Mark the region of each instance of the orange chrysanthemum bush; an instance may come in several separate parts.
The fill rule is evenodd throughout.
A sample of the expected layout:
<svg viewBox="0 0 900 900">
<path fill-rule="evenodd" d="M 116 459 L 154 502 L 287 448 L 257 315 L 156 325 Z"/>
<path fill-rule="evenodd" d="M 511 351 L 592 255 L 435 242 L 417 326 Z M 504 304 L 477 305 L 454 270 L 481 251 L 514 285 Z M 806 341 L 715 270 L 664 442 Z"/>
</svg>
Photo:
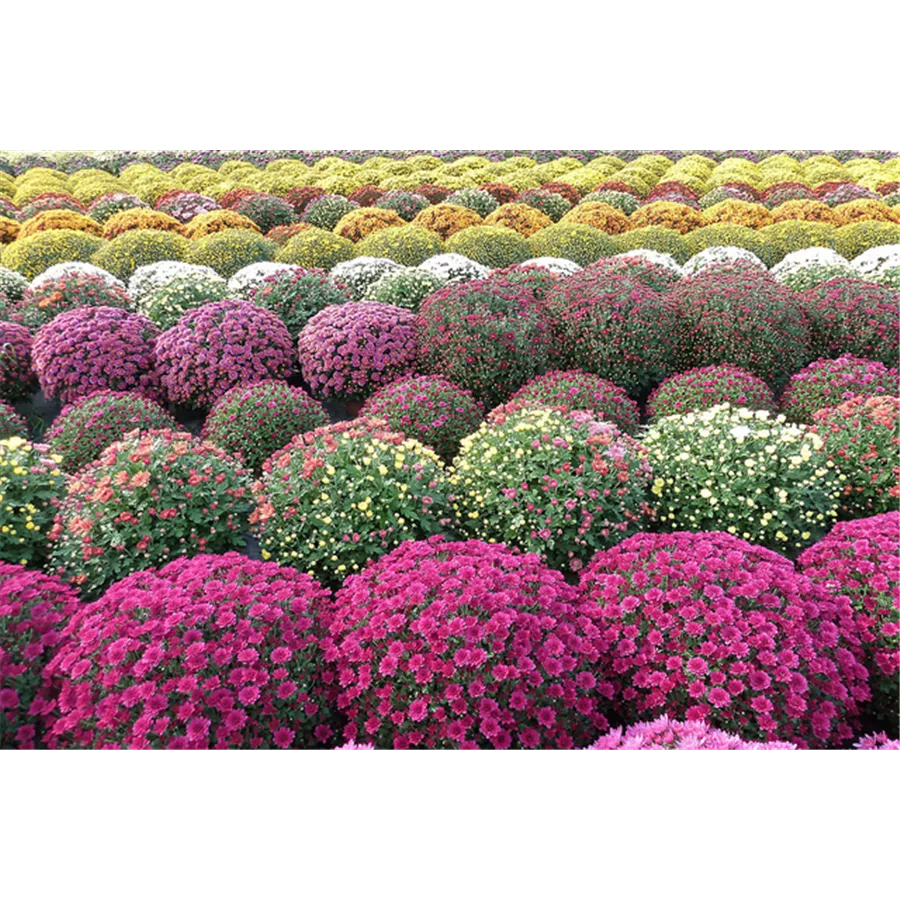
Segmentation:
<svg viewBox="0 0 900 900">
<path fill-rule="evenodd" d="M 499 207 L 487 216 L 484 221 L 486 225 L 507 227 L 527 238 L 544 228 L 553 224 L 553 220 L 546 214 L 525 203 L 507 203 Z"/>
<path fill-rule="evenodd" d="M 481 225 L 484 221 L 480 215 L 472 209 L 443 202 L 423 210 L 413 219 L 413 224 L 426 228 L 438 234 L 441 240 L 446 240 L 454 234 L 467 228 Z"/>
<path fill-rule="evenodd" d="M 873 221 L 895 223 L 900 223 L 900 211 L 879 200 L 871 199 L 859 199 L 837 205 L 834 210 L 841 218 L 841 225 L 862 221 Z"/>
<path fill-rule="evenodd" d="M 729 199 L 717 203 L 704 210 L 702 214 L 707 224 L 725 223 L 757 229 L 773 223 L 774 220 L 770 211 L 762 203 L 748 202 L 737 199 Z"/>
<path fill-rule="evenodd" d="M 21 228 L 20 224 L 16 221 L 7 217 L 0 215 L 0 246 L 12 243 L 18 238 Z"/>
<path fill-rule="evenodd" d="M 790 200 L 773 208 L 771 213 L 774 222 L 780 222 L 790 220 L 799 220 L 807 222 L 815 222 L 839 226 L 844 224 L 840 214 L 823 202 L 816 200 Z"/>
<path fill-rule="evenodd" d="M 197 215 L 188 223 L 184 226 L 183 235 L 192 240 L 198 240 L 208 235 L 230 229 L 242 229 L 260 233 L 259 227 L 249 218 L 230 209 L 220 209 Z"/>
<path fill-rule="evenodd" d="M 592 201 L 578 204 L 561 218 L 561 222 L 568 224 L 579 224 L 594 227 L 607 234 L 622 234 L 631 227 L 628 216 L 619 210 L 605 203 Z"/>
<path fill-rule="evenodd" d="M 314 227 L 303 221 L 289 225 L 277 226 L 269 231 L 266 236 L 269 240 L 273 240 L 280 248 L 293 237 Z"/>
<path fill-rule="evenodd" d="M 175 218 L 164 213 L 149 209 L 127 209 L 115 214 L 108 219 L 103 229 L 103 235 L 108 241 L 128 231 L 137 230 L 151 230 L 175 233 L 180 235 L 184 233 L 184 229 L 181 223 Z"/>
<path fill-rule="evenodd" d="M 708 224 L 702 213 L 684 204 L 661 201 L 657 201 L 641 207 L 630 216 L 630 229 L 636 229 L 651 226 L 662 226 L 673 230 L 682 235 Z"/>
<path fill-rule="evenodd" d="M 371 234 L 389 227 L 400 227 L 406 224 L 399 214 L 393 210 L 373 207 L 360 207 L 349 212 L 340 219 L 334 229 L 334 233 L 356 243 Z"/>
<path fill-rule="evenodd" d="M 93 219 L 85 215 L 69 210 L 49 210 L 38 213 L 23 223 L 18 234 L 18 239 L 29 237 L 44 231 L 66 229 L 84 232 L 96 236 L 103 236 L 103 227 Z"/>
</svg>

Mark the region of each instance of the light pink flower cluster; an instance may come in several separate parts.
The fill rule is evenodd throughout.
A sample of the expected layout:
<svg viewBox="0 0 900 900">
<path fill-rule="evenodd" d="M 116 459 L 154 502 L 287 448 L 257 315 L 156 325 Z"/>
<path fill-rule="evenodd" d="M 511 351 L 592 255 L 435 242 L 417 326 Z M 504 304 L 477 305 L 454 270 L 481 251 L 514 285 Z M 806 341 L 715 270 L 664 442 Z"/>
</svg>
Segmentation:
<svg viewBox="0 0 900 900">
<path fill-rule="evenodd" d="M 793 743 L 780 741 L 767 742 L 745 741 L 740 736 L 714 728 L 704 721 L 686 721 L 672 720 L 664 715 L 653 721 L 637 723 L 626 728 L 613 728 L 586 749 L 597 750 L 793 750 L 798 748 Z"/>
<path fill-rule="evenodd" d="M 891 740 L 885 733 L 881 732 L 875 734 L 867 735 L 859 739 L 854 745 L 854 749 L 863 750 L 900 750 L 900 740 Z"/>
</svg>

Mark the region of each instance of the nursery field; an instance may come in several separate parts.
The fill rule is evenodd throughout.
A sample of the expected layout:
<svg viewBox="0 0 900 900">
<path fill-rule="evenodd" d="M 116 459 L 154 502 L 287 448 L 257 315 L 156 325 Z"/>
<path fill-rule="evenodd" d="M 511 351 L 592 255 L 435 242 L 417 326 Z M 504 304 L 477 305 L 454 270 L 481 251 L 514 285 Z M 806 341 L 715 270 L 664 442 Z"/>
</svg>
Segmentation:
<svg viewBox="0 0 900 900">
<path fill-rule="evenodd" d="M 665 151 L 243 152 L 0 154 L 0 748 L 285 748 L 900 749 L 900 160 L 895 152 Z"/>
</svg>

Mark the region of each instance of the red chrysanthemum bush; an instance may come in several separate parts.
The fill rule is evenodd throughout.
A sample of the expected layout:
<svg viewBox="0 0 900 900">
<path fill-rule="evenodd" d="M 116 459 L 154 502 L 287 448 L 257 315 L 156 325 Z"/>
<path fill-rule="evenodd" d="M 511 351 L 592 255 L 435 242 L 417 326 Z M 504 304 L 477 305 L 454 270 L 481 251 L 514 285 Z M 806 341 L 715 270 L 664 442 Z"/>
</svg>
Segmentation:
<svg viewBox="0 0 900 900">
<path fill-rule="evenodd" d="M 540 190 L 556 193 L 563 197 L 574 207 L 581 202 L 582 194 L 575 186 L 561 182 L 548 182 L 540 186 Z"/>
<path fill-rule="evenodd" d="M 842 483 L 841 509 L 844 517 L 866 516 L 895 510 L 900 500 L 900 435 L 897 428 L 900 415 L 900 400 L 895 396 L 855 396 L 833 408 L 822 409 L 813 414 L 814 427 L 823 440 L 822 452 L 834 463 L 836 471 L 846 479 Z"/>
<path fill-rule="evenodd" d="M 550 368 L 557 358 L 552 322 L 544 302 L 537 300 L 528 287 L 505 281 L 475 280 L 441 289 L 427 296 L 420 307 L 417 322 L 419 345 L 423 367 L 430 373 L 442 375 L 461 387 L 471 391 L 477 399 L 489 407 L 504 401 L 528 380 Z"/>
<path fill-rule="evenodd" d="M 48 676 L 60 678 L 58 716 L 47 743 L 53 747 L 206 749 L 306 747 L 327 741 L 331 734 L 316 621 L 331 595 L 312 578 L 295 570 L 230 554 L 174 561 L 159 571 L 139 572 L 113 585 L 100 599 L 76 612 L 65 632 L 66 642 L 47 668 Z"/>
<path fill-rule="evenodd" d="M 509 185 L 498 182 L 490 182 L 480 186 L 479 190 L 485 191 L 490 194 L 500 205 L 515 202 L 518 196 L 518 191 Z"/>
<path fill-rule="evenodd" d="M 683 278 L 670 294 L 679 309 L 679 369 L 685 369 L 728 363 L 741 367 L 761 378 L 774 389 L 782 387 L 790 376 L 809 361 L 807 316 L 790 289 L 780 284 L 763 269 L 746 263 L 735 263 L 702 270 L 698 274 Z"/>
<path fill-rule="evenodd" d="M 781 397 L 781 411 L 790 422 L 811 423 L 816 412 L 822 409 L 839 406 L 843 402 L 857 396 L 872 397 L 896 395 L 900 378 L 900 370 L 888 368 L 876 361 L 846 355 L 833 359 L 818 359 L 792 376 Z"/>
<path fill-rule="evenodd" d="M 594 605 L 600 668 L 615 682 L 615 707 L 624 720 L 632 722 L 662 714 L 691 721 L 704 721 L 750 740 L 784 740 L 807 746 L 837 746 L 852 738 L 860 704 L 869 700 L 868 678 L 852 609 L 846 597 L 827 595 L 778 554 L 726 534 L 677 532 L 669 535 L 642 533 L 596 555 L 581 577 L 582 602 Z"/>
<path fill-rule="evenodd" d="M 351 202 L 355 202 L 361 207 L 371 207 L 381 199 L 388 191 L 374 184 L 364 184 L 355 189 L 348 195 L 347 199 Z"/>
<path fill-rule="evenodd" d="M 878 361 L 889 366 L 896 366 L 900 357 L 900 305 L 897 292 L 883 286 L 855 278 L 834 278 L 798 294 L 798 299 L 808 314 L 810 326 L 811 353 L 816 357 L 833 357 L 846 353 Z"/>
<path fill-rule="evenodd" d="M 537 406 L 546 406 L 562 411 L 586 410 L 598 418 L 613 423 L 627 434 L 634 434 L 640 423 L 640 410 L 638 404 L 629 397 L 625 391 L 609 381 L 598 376 L 576 369 L 567 371 L 557 370 L 548 372 L 529 381 L 510 398 L 509 402 L 491 412 L 491 418 L 496 419 L 500 415 L 506 416 L 521 408 Z"/>
<path fill-rule="evenodd" d="M 345 582 L 336 599 L 324 646 L 325 659 L 337 672 L 337 708 L 348 717 L 343 737 L 387 748 L 572 747 L 587 743 L 608 725 L 602 711 L 611 690 L 597 664 L 597 649 L 587 635 L 592 621 L 579 608 L 576 591 L 566 584 L 561 574 L 544 566 L 534 554 L 521 555 L 503 546 L 476 541 L 452 542 L 438 536 L 429 540 L 406 543 Z"/>
<path fill-rule="evenodd" d="M 451 192 L 451 188 L 430 184 L 423 184 L 416 188 L 414 192 L 425 197 L 431 204 L 438 204 L 444 202 Z"/>
<path fill-rule="evenodd" d="M 830 594 L 846 596 L 852 605 L 866 657 L 872 695 L 871 710 L 896 738 L 898 727 L 898 673 L 900 669 L 900 584 L 900 514 L 894 511 L 868 518 L 838 523 L 825 538 L 802 553 L 798 559 L 798 565 L 803 573 Z"/>
<path fill-rule="evenodd" d="M 634 396 L 673 372 L 677 325 L 676 308 L 668 294 L 661 294 L 641 284 L 630 275 L 605 273 L 602 269 L 589 268 L 559 282 L 547 295 L 547 307 L 561 340 L 561 352 L 570 364 L 608 379 Z"/>
<path fill-rule="evenodd" d="M 62 633 L 69 619 L 78 608 L 78 597 L 73 589 L 56 578 L 16 565 L 0 562 L 0 749 L 16 748 L 29 749 L 38 746 L 48 725 L 52 723 L 50 716 L 55 705 L 51 682 L 42 682 L 42 671 L 62 640 Z"/>
<path fill-rule="evenodd" d="M 729 364 L 725 364 L 689 370 L 672 376 L 654 389 L 647 401 L 646 407 L 647 419 L 652 420 L 671 415 L 701 411 L 726 402 L 736 408 L 762 409 L 775 412 L 777 405 L 773 392 L 764 381 L 745 370 Z"/>
<path fill-rule="evenodd" d="M 314 200 L 324 196 L 326 192 L 323 188 L 311 186 L 303 186 L 290 189 L 287 193 L 284 199 L 293 206 L 295 211 L 298 216 L 302 214 L 305 210 L 307 205 Z M 224 196 L 220 201 L 220 205 L 227 206 Z"/>
</svg>

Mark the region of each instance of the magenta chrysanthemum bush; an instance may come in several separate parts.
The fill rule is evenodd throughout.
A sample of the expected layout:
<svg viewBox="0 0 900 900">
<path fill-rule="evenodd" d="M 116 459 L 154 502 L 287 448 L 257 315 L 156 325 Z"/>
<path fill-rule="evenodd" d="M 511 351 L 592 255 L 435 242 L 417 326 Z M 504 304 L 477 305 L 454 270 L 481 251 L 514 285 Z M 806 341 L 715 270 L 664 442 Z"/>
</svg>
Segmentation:
<svg viewBox="0 0 900 900">
<path fill-rule="evenodd" d="M 425 375 L 405 378 L 383 387 L 365 402 L 359 415 L 379 418 L 386 421 L 391 429 L 431 447 L 444 461 L 450 461 L 458 450 L 460 441 L 467 435 L 475 431 L 484 419 L 484 408 L 469 391 L 460 388 L 442 377 Z"/>
<path fill-rule="evenodd" d="M 103 390 L 82 398 L 65 407 L 46 434 L 45 439 L 52 451 L 61 457 L 60 467 L 71 474 L 97 458 L 105 448 L 134 430 L 164 429 L 177 430 L 178 425 L 174 418 L 155 402 L 136 393 L 108 391 Z"/>
<path fill-rule="evenodd" d="M 0 561 L 0 749 L 15 747 L 28 750 L 39 744 L 54 705 L 54 695 L 49 682 L 42 683 L 41 673 L 62 640 L 62 631 L 78 607 L 78 597 L 73 589 L 56 578 Z"/>
<path fill-rule="evenodd" d="M 0 440 L 10 437 L 15 437 L 28 438 L 28 425 L 26 420 L 16 412 L 15 408 L 0 399 Z"/>
<path fill-rule="evenodd" d="M 147 317 L 118 308 L 100 306 L 79 308 L 60 314 L 36 333 L 32 350 L 33 365 L 43 392 L 49 398 L 58 398 L 65 404 L 101 390 L 136 391 L 152 399 L 160 399 L 160 384 L 154 361 L 154 351 L 159 331 Z"/>
<path fill-rule="evenodd" d="M 31 392 L 35 379 L 31 359 L 33 341 L 30 331 L 23 325 L 0 320 L 0 397 L 9 400 L 16 400 L 26 396 Z"/>
<path fill-rule="evenodd" d="M 594 605 L 601 666 L 616 683 L 616 706 L 626 722 L 663 714 L 692 721 L 702 720 L 751 740 L 788 740 L 802 746 L 838 746 L 853 736 L 860 705 L 869 699 L 868 677 L 852 610 L 846 597 L 826 595 L 781 555 L 722 533 L 677 533 L 666 535 L 642 533 L 596 555 L 584 571 L 581 582 L 583 601 Z"/>
<path fill-rule="evenodd" d="M 816 412 L 825 408 L 836 407 L 855 396 L 889 396 L 897 394 L 900 371 L 888 368 L 879 362 L 845 355 L 835 359 L 819 359 L 792 376 L 781 398 L 781 411 L 790 422 L 811 423 Z"/>
<path fill-rule="evenodd" d="M 781 741 L 764 742 L 746 741 L 738 735 L 713 728 L 703 720 L 687 721 L 673 720 L 664 715 L 650 722 L 642 722 L 622 728 L 612 729 L 587 748 L 594 750 L 793 750 L 798 748 L 793 743 Z"/>
<path fill-rule="evenodd" d="M 861 737 L 854 745 L 854 749 L 863 750 L 900 750 L 900 740 L 892 740 L 888 738 L 887 734 L 881 732 Z"/>
<path fill-rule="evenodd" d="M 267 381 L 249 385 L 240 385 L 230 390 L 215 403 L 206 419 L 203 430 L 204 438 L 242 460 L 247 467 L 259 474 L 265 460 L 290 442 L 294 436 L 328 425 L 329 419 L 323 407 L 303 390 L 279 381 Z"/>
<path fill-rule="evenodd" d="M 692 369 L 670 377 L 654 389 L 647 401 L 646 410 L 648 419 L 652 420 L 671 415 L 700 411 L 726 402 L 735 408 L 763 409 L 775 412 L 777 405 L 773 392 L 762 379 L 743 369 L 729 364 Z"/>
<path fill-rule="evenodd" d="M 900 572 L 900 513 L 891 512 L 869 518 L 837 524 L 827 536 L 800 555 L 798 565 L 803 573 L 830 593 L 846 596 L 852 604 L 866 656 L 872 694 L 872 710 L 896 735 L 900 700 L 897 677 L 900 672 Z"/>
<path fill-rule="evenodd" d="M 156 346 L 156 361 L 163 387 L 169 400 L 174 403 L 199 409 L 208 408 L 234 386 L 272 379 L 287 379 L 293 370 L 293 348 L 290 335 L 284 324 L 272 313 L 249 302 L 237 300 L 224 300 L 206 304 L 185 314 L 176 326 L 161 334 Z"/>
<path fill-rule="evenodd" d="M 379 302 L 361 301 L 326 307 L 311 318 L 300 333 L 298 341 L 300 369 L 314 396 L 322 398 L 335 396 L 345 399 L 362 399 L 383 386 L 412 373 L 418 356 L 418 348 L 415 325 L 416 317 L 411 311 Z"/>
<path fill-rule="evenodd" d="M 612 690 L 597 662 L 597 649 L 589 638 L 590 618 L 579 609 L 577 594 L 558 573 L 544 566 L 535 555 L 520 555 L 503 546 L 474 541 L 452 542 L 438 536 L 427 541 L 407 542 L 356 576 L 349 577 L 338 594 L 323 644 L 326 662 L 335 668 L 338 688 L 337 707 L 349 718 L 343 737 L 386 748 L 571 747 L 588 743 L 608 724 L 602 711 Z"/>
<path fill-rule="evenodd" d="M 677 284 L 680 278 L 679 273 L 668 266 L 640 256 L 625 256 L 605 257 L 587 267 L 590 272 L 611 275 L 624 275 L 658 292 L 663 292 L 669 290 Z"/>
<path fill-rule="evenodd" d="M 607 380 L 595 375 L 577 369 L 567 371 L 555 370 L 533 378 L 515 393 L 506 404 L 491 413 L 507 415 L 521 408 L 537 406 L 546 406 L 562 411 L 586 410 L 596 417 L 614 424 L 626 433 L 633 434 L 640 424 L 640 410 L 638 404 L 629 397 L 626 391 Z"/>
<path fill-rule="evenodd" d="M 331 595 L 313 579 L 295 570 L 230 554 L 174 561 L 161 570 L 137 573 L 112 586 L 100 599 L 75 613 L 65 633 L 67 641 L 46 669 L 49 676 L 60 677 L 59 716 L 46 743 L 53 747 L 197 748 L 298 748 L 324 742 L 331 736 L 316 626 L 317 617 Z"/>
</svg>

